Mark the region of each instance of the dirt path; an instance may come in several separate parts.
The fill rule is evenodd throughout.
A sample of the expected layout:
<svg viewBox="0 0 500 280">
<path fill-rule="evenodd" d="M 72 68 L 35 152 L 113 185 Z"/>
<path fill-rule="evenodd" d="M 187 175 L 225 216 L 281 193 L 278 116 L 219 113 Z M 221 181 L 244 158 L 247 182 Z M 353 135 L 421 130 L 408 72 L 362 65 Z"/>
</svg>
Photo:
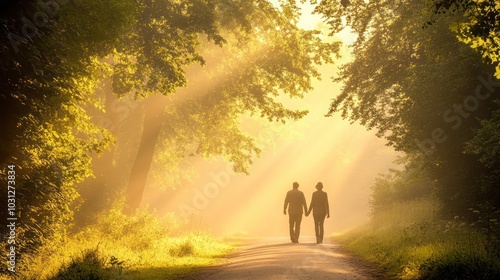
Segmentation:
<svg viewBox="0 0 500 280">
<path fill-rule="evenodd" d="M 236 254 L 230 257 L 227 264 L 219 267 L 209 269 L 190 279 L 224 280 L 249 279 L 319 279 L 377 279 L 382 277 L 380 273 L 373 268 L 346 254 L 337 244 L 330 242 L 316 245 L 314 237 L 301 237 L 300 244 L 292 244 L 285 238 L 276 238 L 256 239 L 245 243 Z"/>
</svg>

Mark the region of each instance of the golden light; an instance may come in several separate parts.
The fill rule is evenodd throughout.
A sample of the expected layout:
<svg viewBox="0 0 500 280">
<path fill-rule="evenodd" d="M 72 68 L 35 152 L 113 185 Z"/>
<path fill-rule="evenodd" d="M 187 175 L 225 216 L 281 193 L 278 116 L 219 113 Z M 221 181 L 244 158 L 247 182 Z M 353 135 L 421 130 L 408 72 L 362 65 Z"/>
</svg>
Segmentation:
<svg viewBox="0 0 500 280">
<path fill-rule="evenodd" d="M 326 233 L 338 232 L 368 220 L 370 189 L 377 175 L 393 165 L 396 154 L 371 132 L 367 131 L 359 125 L 351 124 L 337 116 L 328 118 L 324 117 L 332 98 L 339 94 L 341 85 L 333 83 L 330 78 L 336 74 L 338 66 L 352 59 L 349 48 L 343 47 L 342 52 L 343 58 L 336 62 L 337 66 L 327 65 L 320 67 L 323 79 L 314 83 L 315 90 L 307 95 L 304 100 L 284 100 L 285 104 L 293 108 L 308 109 L 311 113 L 296 124 L 287 124 L 285 128 L 300 136 L 293 139 L 277 139 L 276 147 L 264 146 L 261 158 L 255 160 L 249 176 L 234 174 L 222 159 L 205 160 L 197 159 L 195 166 L 201 176 L 192 183 L 186 183 L 183 188 L 161 192 L 151 188 L 147 189 L 143 202 L 157 208 L 159 213 L 173 212 L 191 220 L 193 227 L 202 227 L 211 229 L 215 233 L 226 235 L 236 233 L 245 233 L 254 236 L 283 236 L 288 234 L 288 217 L 283 215 L 283 204 L 286 193 L 290 189 L 294 180 L 298 182 L 309 204 L 315 184 L 322 181 L 329 196 L 331 217 L 325 221 L 325 229 Z M 300 26 L 306 29 L 321 28 L 321 18 L 311 14 L 313 7 L 304 3 Z M 314 234 L 312 217 L 303 218 L 302 232 L 305 236 Z M 351 44 L 356 37 L 347 29 L 337 35 L 346 44 Z M 260 134 L 266 134 L 266 131 L 259 131 L 253 136 L 258 139 Z"/>
</svg>

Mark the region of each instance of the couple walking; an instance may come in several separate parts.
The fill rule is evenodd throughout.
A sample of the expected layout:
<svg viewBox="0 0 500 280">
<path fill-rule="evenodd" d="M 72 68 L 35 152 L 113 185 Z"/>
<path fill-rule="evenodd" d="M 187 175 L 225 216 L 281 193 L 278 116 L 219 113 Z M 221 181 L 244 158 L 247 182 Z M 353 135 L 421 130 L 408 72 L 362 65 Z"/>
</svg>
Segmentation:
<svg viewBox="0 0 500 280">
<path fill-rule="evenodd" d="M 300 226 L 304 212 L 306 217 L 313 211 L 316 239 L 317 243 L 322 243 L 324 232 L 324 223 L 325 217 L 330 218 L 328 200 L 326 192 L 322 191 L 323 187 L 323 183 L 318 182 L 316 186 L 317 191 L 313 193 L 309 209 L 307 209 L 306 201 L 303 192 L 298 190 L 299 184 L 296 182 L 293 183 L 293 189 L 287 192 L 284 204 L 284 214 L 287 215 L 287 206 L 288 208 L 290 238 L 293 243 L 298 243 L 300 232 Z"/>
</svg>

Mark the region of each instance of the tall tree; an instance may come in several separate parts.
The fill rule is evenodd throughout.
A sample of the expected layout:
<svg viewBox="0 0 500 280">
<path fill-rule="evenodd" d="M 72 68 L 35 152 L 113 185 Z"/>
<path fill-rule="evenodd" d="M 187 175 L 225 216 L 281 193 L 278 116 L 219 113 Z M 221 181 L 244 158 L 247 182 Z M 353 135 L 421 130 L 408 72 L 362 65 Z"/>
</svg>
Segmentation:
<svg viewBox="0 0 500 280">
<path fill-rule="evenodd" d="M 6 10 L 2 10 L 2 17 L 0 49 L 0 81 L 3 87 L 0 93 L 0 111 L 2 122 L 0 154 L 1 172 L 7 174 L 8 165 L 16 165 L 16 212 L 22 225 L 18 232 L 18 252 L 22 252 L 41 243 L 44 238 L 62 236 L 66 225 L 72 223 L 70 207 L 78 195 L 74 189 L 74 185 L 90 175 L 90 154 L 105 149 L 111 141 L 111 136 L 98 126 L 94 124 L 83 108 L 87 106 L 100 106 L 94 96 L 94 89 L 107 72 L 106 67 L 96 58 L 111 51 L 111 46 L 117 41 L 118 35 L 130 25 L 131 1 L 110 1 L 105 3 L 98 1 L 72 1 L 63 5 L 52 1 L 50 6 L 38 1 L 13 1 Z M 1 201 L 6 201 L 7 192 L 1 191 Z M 0 211 L 2 218 L 7 215 L 5 207 Z"/>
<path fill-rule="evenodd" d="M 389 145 L 407 153 L 421 153 L 426 156 L 427 168 L 433 179 L 438 179 L 438 193 L 452 215 L 466 212 L 467 208 L 482 202 L 486 195 L 476 175 L 483 172 L 477 160 L 463 153 L 465 143 L 473 137 L 473 129 L 479 126 L 478 118 L 488 118 L 494 108 L 491 96 L 491 75 L 494 71 L 493 67 L 482 62 L 481 57 L 456 39 L 456 34 L 450 29 L 460 16 L 440 17 L 430 26 L 424 27 L 433 14 L 433 2 L 393 1 L 351 1 L 347 7 L 331 1 L 321 1 L 316 11 L 323 13 L 331 23 L 334 32 L 342 28 L 342 23 L 337 17 L 346 15 L 346 20 L 360 36 L 354 46 L 355 60 L 343 68 L 337 80 L 345 83 L 341 94 L 333 100 L 329 114 L 339 112 L 346 118 L 377 130 L 378 135 L 387 139 Z"/>
<path fill-rule="evenodd" d="M 295 25 L 298 14 L 295 5 L 285 5 L 282 13 L 266 1 L 245 1 L 228 3 L 224 1 L 214 6 L 206 6 L 202 9 L 193 7 L 182 15 L 199 18 L 195 12 L 202 12 L 205 17 L 208 13 L 205 9 L 213 9 L 214 16 L 209 18 L 221 26 L 221 34 L 208 34 L 208 39 L 212 38 L 216 44 L 224 43 L 223 48 L 211 47 L 204 41 L 200 43 L 194 35 L 192 44 L 204 44 L 205 54 L 194 53 L 191 60 L 181 60 L 186 65 L 195 61 L 204 63 L 207 57 L 210 71 L 201 69 L 193 78 L 198 86 L 188 85 L 187 90 L 180 90 L 175 95 L 170 92 L 186 82 L 183 70 L 179 69 L 182 80 L 180 84 L 167 87 L 161 81 L 154 87 L 147 88 L 147 92 L 169 95 L 173 98 L 157 98 L 145 112 L 141 143 L 130 177 L 127 194 L 127 204 L 129 213 L 139 206 L 156 144 L 162 128 L 169 131 L 162 133 L 168 137 L 184 138 L 188 133 L 192 138 L 176 149 L 184 150 L 188 147 L 197 146 L 196 153 L 206 156 L 217 155 L 224 155 L 234 164 L 236 171 L 245 172 L 253 156 L 259 153 L 251 138 L 242 134 L 238 128 L 237 118 L 245 112 L 259 113 L 270 120 L 282 121 L 300 118 L 305 112 L 288 109 L 271 98 L 281 93 L 294 97 L 300 97 L 305 92 L 311 89 L 311 78 L 320 76 L 314 66 L 324 61 L 331 62 L 331 54 L 337 52 L 338 45 L 322 43 L 316 32 L 299 30 Z M 155 81 L 164 78 L 155 76 L 165 71 L 166 65 L 156 64 L 134 66 L 135 70 L 150 67 L 157 70 L 149 71 L 148 81 Z M 137 83 L 131 83 L 129 78 L 122 84 L 137 85 L 142 79 L 136 79 Z M 184 26 L 180 25 L 175 33 L 181 33 Z M 162 46 L 149 47 L 161 52 Z M 131 72 L 129 77 L 134 77 L 141 72 Z M 139 57 L 159 54 L 141 53 Z M 148 18 L 154 22 L 162 22 L 154 17 Z M 156 60 L 145 58 L 144 64 Z M 160 33 L 159 38 L 172 38 Z M 241 11 L 245 11 L 244 17 L 239 16 Z M 228 16 L 233 14 L 239 17 L 232 18 Z M 178 120 L 174 126 L 172 119 Z M 172 24 L 163 23 L 171 28 Z M 189 49 L 196 50 L 195 45 Z M 160 13 L 157 18 L 164 17 Z M 122 72 L 115 72 L 120 76 Z"/>
</svg>

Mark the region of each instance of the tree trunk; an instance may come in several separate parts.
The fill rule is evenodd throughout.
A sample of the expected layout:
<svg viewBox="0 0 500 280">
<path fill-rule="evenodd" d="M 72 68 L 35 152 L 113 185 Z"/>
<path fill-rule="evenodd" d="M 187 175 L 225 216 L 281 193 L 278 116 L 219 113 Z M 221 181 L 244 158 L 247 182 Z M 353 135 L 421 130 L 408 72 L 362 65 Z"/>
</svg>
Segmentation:
<svg viewBox="0 0 500 280">
<path fill-rule="evenodd" d="M 204 69 L 201 65 L 191 65 L 186 72 L 186 76 L 192 77 L 192 81 L 197 81 L 188 88 L 180 88 L 173 94 L 168 96 L 160 95 L 153 95 L 149 96 L 145 103 L 144 112 L 143 129 L 137 155 L 132 167 L 129 181 L 126 193 L 126 204 L 124 209 L 124 213 L 131 216 L 140 205 L 145 188 L 147 177 L 151 166 L 156 144 L 159 138 L 161 129 L 166 120 L 164 112 L 167 106 L 179 106 L 188 101 L 193 94 L 201 91 L 210 87 L 209 81 L 196 79 Z"/>
<path fill-rule="evenodd" d="M 147 178 L 151 165 L 157 140 L 158 140 L 164 119 L 164 112 L 168 99 L 164 96 L 159 96 L 155 95 L 150 97 L 145 104 L 144 109 L 143 129 L 141 139 L 136 157 L 132 167 L 126 193 L 126 203 L 124 213 L 131 216 L 140 205 L 145 188 Z"/>
</svg>

